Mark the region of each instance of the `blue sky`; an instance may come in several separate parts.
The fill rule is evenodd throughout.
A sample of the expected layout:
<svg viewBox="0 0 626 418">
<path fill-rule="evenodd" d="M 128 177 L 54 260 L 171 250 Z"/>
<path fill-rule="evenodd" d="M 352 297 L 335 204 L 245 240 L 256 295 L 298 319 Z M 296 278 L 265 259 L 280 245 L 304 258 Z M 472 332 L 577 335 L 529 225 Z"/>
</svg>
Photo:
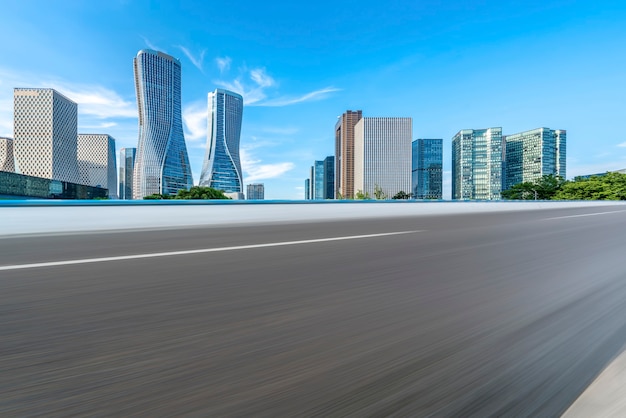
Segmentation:
<svg viewBox="0 0 626 418">
<path fill-rule="evenodd" d="M 312 161 L 334 154 L 334 126 L 337 116 L 348 109 L 363 109 L 364 115 L 413 117 L 413 138 L 444 138 L 444 198 L 450 198 L 450 138 L 460 129 L 501 126 L 505 134 L 544 126 L 568 131 L 568 177 L 626 167 L 626 48 L 626 2 L 622 1 L 372 1 L 256 2 L 111 0 L 106 2 L 9 0 L 2 3 L 2 32 L 0 46 L 0 136 L 12 136 L 13 87 L 52 87 L 79 103 L 79 133 L 108 133 L 116 138 L 118 149 L 137 145 L 137 114 L 131 60 L 141 48 L 159 49 L 182 60 L 183 115 L 186 139 L 195 181 L 199 179 L 206 140 L 207 93 L 219 87 L 243 93 L 245 102 L 241 146 L 245 183 L 264 182 L 267 198 L 300 199 Z"/>
</svg>

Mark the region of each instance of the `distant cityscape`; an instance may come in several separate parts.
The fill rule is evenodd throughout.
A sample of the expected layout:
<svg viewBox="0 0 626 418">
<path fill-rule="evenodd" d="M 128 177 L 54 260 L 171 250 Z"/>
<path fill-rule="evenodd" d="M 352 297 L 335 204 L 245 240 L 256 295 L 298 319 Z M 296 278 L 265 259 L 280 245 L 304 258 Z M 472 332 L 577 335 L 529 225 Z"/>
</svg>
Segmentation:
<svg viewBox="0 0 626 418">
<path fill-rule="evenodd" d="M 162 52 L 146 49 L 139 51 L 133 61 L 138 111 L 138 144 L 136 148 L 124 148 L 119 151 L 119 172 L 116 161 L 115 139 L 107 134 L 78 133 L 77 120 L 78 104 L 51 88 L 14 88 L 14 138 L 0 138 L 0 197 L 142 199 L 153 194 L 174 195 L 180 190 L 191 188 L 194 184 L 181 121 L 181 65 L 179 60 Z M 413 138 L 411 117 L 364 117 L 361 110 L 346 110 L 337 120 L 335 126 L 335 154 L 313 162 L 304 186 L 304 200 L 339 199 L 443 199 L 443 138 Z M 461 129 L 452 139 L 452 200 L 499 200 L 503 191 L 518 183 L 535 181 L 546 174 L 566 178 L 566 130 L 541 127 L 523 132 L 503 135 L 501 126 L 482 129 Z M 264 184 L 249 184 L 244 191 L 239 148 L 244 105 L 242 96 L 229 90 L 218 89 L 208 93 L 208 134 L 199 185 L 221 190 L 231 199 L 263 200 L 265 195 Z"/>
<path fill-rule="evenodd" d="M 412 119 L 393 117 L 363 117 L 361 110 L 348 110 L 339 117 L 335 127 L 335 155 L 326 157 L 323 161 L 315 161 L 305 182 L 305 199 L 443 199 L 443 139 L 418 138 L 412 141 Z M 536 181 L 546 174 L 566 178 L 566 131 L 541 128 L 504 136 L 500 127 L 484 129 L 462 129 L 452 139 L 452 200 L 500 200 L 502 191 L 518 183 Z M 329 184 L 334 184 L 334 193 L 328 193 Z M 334 167 L 329 167 L 329 161 L 334 161 Z"/>
</svg>

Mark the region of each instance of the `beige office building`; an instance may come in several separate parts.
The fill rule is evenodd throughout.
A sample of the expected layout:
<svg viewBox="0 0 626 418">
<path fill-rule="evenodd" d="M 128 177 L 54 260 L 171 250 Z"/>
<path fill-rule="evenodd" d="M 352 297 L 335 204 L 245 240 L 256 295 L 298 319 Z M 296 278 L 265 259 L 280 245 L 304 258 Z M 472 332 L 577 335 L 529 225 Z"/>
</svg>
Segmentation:
<svg viewBox="0 0 626 418">
<path fill-rule="evenodd" d="M 45 88 L 14 88 L 14 152 L 16 167 L 16 172 L 26 175 L 75 183 L 79 183 L 79 178 L 77 162 L 77 104 L 53 89 Z"/>
<path fill-rule="evenodd" d="M 340 116 L 335 127 L 335 198 L 353 198 L 355 193 L 354 182 L 354 127 L 362 118 L 362 110 L 353 111 L 349 110 Z"/>
<path fill-rule="evenodd" d="M 10 172 L 14 172 L 14 164 L 13 143 L 12 138 L 0 137 L 0 171 Z"/>
<path fill-rule="evenodd" d="M 113 199 L 117 199 L 117 173 L 115 153 L 115 139 L 106 134 L 79 134 L 77 151 L 78 165 L 80 179 L 79 183 L 90 186 L 105 188 L 109 190 L 109 197 Z"/>
<path fill-rule="evenodd" d="M 380 198 L 376 192 L 376 187 L 381 190 L 384 198 L 390 199 L 399 192 L 411 193 L 412 119 L 403 117 L 364 117 L 356 124 L 354 130 L 354 192 L 361 191 L 373 198 Z"/>
</svg>

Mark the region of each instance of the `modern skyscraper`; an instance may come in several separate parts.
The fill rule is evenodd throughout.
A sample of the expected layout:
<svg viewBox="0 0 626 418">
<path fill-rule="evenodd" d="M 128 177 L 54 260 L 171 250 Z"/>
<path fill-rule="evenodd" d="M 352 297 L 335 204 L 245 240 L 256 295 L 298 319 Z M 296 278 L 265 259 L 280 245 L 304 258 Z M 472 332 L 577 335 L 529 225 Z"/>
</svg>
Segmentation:
<svg viewBox="0 0 626 418">
<path fill-rule="evenodd" d="M 14 162 L 13 143 L 13 139 L 4 137 L 0 137 L 0 171 L 11 172 L 15 172 Z"/>
<path fill-rule="evenodd" d="M 323 199 L 335 199 L 335 178 L 334 174 L 335 170 L 335 160 L 334 156 L 327 156 L 323 162 L 324 167 L 324 171 L 323 185 L 324 183 Z"/>
<path fill-rule="evenodd" d="M 315 200 L 320 200 L 324 199 L 324 191 L 325 187 L 324 178 L 324 161 L 317 161 L 317 159 L 312 167 L 311 182 L 312 180 L 312 191 L 311 198 Z"/>
<path fill-rule="evenodd" d="M 248 184 L 247 187 L 246 199 L 249 200 L 264 200 L 264 185 L 263 183 L 260 183 L 256 184 Z"/>
<path fill-rule="evenodd" d="M 416 199 L 442 199 L 442 175 L 443 153 L 443 139 L 416 139 L 412 144 L 412 197 Z"/>
<path fill-rule="evenodd" d="M 120 151 L 119 185 L 119 199 L 128 200 L 133 200 L 133 176 L 136 153 L 136 148 L 122 148 Z"/>
<path fill-rule="evenodd" d="M 304 195 L 304 199 L 306 200 L 310 200 L 311 198 L 311 194 L 310 185 L 311 181 L 308 177 L 306 180 L 305 178 Z"/>
<path fill-rule="evenodd" d="M 199 184 L 221 190 L 233 198 L 241 198 L 243 191 L 243 179 L 239 151 L 243 106 L 243 99 L 241 95 L 225 90 L 217 89 L 213 92 L 208 94 L 208 134 L 206 152 Z"/>
<path fill-rule="evenodd" d="M 485 129 L 467 129 L 459 131 L 453 138 L 452 145 L 452 199 L 489 200 L 500 200 L 503 180 L 502 178 L 503 156 L 502 131 L 500 127 Z"/>
<path fill-rule="evenodd" d="M 140 51 L 134 59 L 135 84 L 139 115 L 139 136 L 134 173 L 133 196 L 136 200 L 157 193 L 168 195 L 176 194 L 179 189 L 189 189 L 193 184 L 193 180 L 183 133 L 181 113 L 181 66 L 178 60 L 164 53 L 146 49 Z"/>
<path fill-rule="evenodd" d="M 80 183 L 95 187 L 100 187 L 108 189 L 109 194 L 109 198 L 117 199 L 117 174 L 115 148 L 115 139 L 106 134 L 78 134 L 77 143 L 77 154 Z"/>
<path fill-rule="evenodd" d="M 412 118 L 390 117 L 364 117 L 354 126 L 354 190 L 362 192 L 378 199 L 376 189 L 381 189 L 388 199 L 401 191 L 405 193 L 410 193 L 411 187 L 411 152 Z"/>
<path fill-rule="evenodd" d="M 16 172 L 26 175 L 75 183 L 79 183 L 79 178 L 77 160 L 77 104 L 53 89 L 45 88 L 14 88 L 14 154 L 16 165 Z"/>
<path fill-rule="evenodd" d="M 531 182 L 540 178 L 544 175 L 554 175 L 566 178 L 565 168 L 566 130 L 551 130 L 547 128 L 538 128 L 532 130 L 510 135 L 504 136 L 506 165 L 505 188 L 524 182 Z"/>
<path fill-rule="evenodd" d="M 362 117 L 362 110 L 355 111 L 347 110 L 344 114 L 340 116 L 335 126 L 335 194 L 337 198 L 353 198 L 355 190 L 354 185 L 354 128 L 357 123 Z"/>
</svg>

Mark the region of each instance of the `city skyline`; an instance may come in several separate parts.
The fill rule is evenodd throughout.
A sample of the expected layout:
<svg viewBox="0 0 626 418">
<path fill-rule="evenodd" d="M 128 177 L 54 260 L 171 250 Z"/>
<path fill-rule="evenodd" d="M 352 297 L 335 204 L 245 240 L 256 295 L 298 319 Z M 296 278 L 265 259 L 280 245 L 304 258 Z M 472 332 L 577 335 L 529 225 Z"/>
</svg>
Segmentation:
<svg viewBox="0 0 626 418">
<path fill-rule="evenodd" d="M 362 109 L 365 115 L 409 116 L 414 119 L 413 138 L 444 138 L 444 198 L 450 198 L 452 136 L 460 129 L 502 125 L 504 136 L 542 125 L 568 130 L 567 177 L 626 168 L 626 138 L 620 129 L 626 88 L 621 70 L 626 59 L 620 52 L 626 36 L 622 26 L 626 16 L 626 5 L 616 1 L 572 5 L 560 1 L 528 2 L 521 8 L 490 1 L 477 3 L 460 2 L 380 5 L 365 13 L 347 5 L 331 12 L 322 5 L 261 6 L 243 1 L 235 5 L 213 5 L 210 13 L 201 6 L 156 5 L 149 2 L 114 2 L 105 5 L 61 3 L 51 7 L 45 1 L 4 5 L 5 31 L 22 34 L 0 44 L 5 59 L 0 67 L 0 136 L 13 137 L 12 91 L 14 87 L 52 87 L 78 104 L 80 132 L 106 133 L 117 139 L 117 149 L 137 147 L 137 119 L 131 61 L 137 50 L 154 47 L 180 59 L 182 67 L 182 119 L 194 178 L 199 180 L 206 137 L 206 93 L 220 87 L 243 94 L 246 110 L 241 139 L 243 182 L 265 182 L 266 198 L 302 198 L 304 179 L 312 161 L 334 154 L 334 124 L 345 109 Z M 52 33 L 44 28 L 50 19 L 65 22 L 62 30 Z M 117 27 L 114 32 L 97 28 L 102 20 Z"/>
</svg>

